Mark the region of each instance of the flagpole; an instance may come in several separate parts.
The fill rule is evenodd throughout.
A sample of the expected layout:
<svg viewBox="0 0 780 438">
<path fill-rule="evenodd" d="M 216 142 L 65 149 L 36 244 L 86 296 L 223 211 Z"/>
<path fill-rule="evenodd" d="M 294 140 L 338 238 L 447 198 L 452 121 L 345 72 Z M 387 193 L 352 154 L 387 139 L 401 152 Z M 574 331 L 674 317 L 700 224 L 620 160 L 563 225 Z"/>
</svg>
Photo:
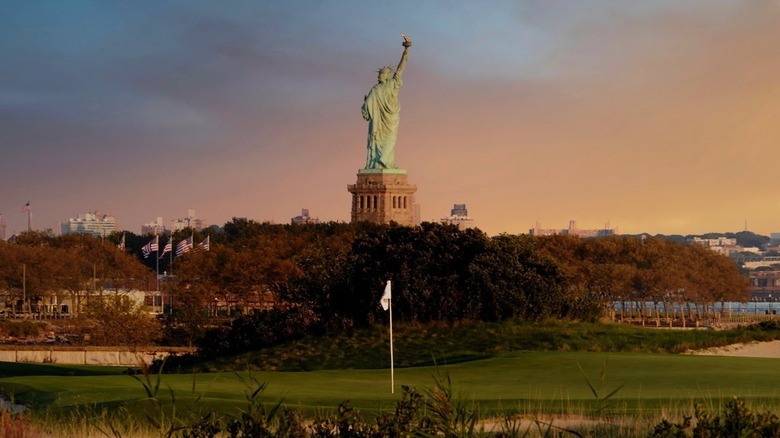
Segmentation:
<svg viewBox="0 0 780 438">
<path fill-rule="evenodd" d="M 391 371 L 391 394 L 394 394 L 394 369 L 393 346 L 393 331 L 392 320 L 393 322 L 392 313 L 392 299 L 389 300 L 389 311 L 390 323 L 389 327 L 390 339 L 390 349 Z"/>
<path fill-rule="evenodd" d="M 172 243 L 170 258 L 170 267 L 169 265 L 170 276 L 168 280 L 173 277 L 174 273 L 173 268 L 173 255 L 176 250 L 177 252 L 177 245 L 174 245 L 174 241 L 173 230 L 171 232 L 171 245 Z M 169 311 L 169 315 L 172 315 L 172 301 L 170 297 L 172 293 L 170 285 L 170 280 L 166 283 L 168 284 L 167 291 L 169 296 L 168 298 L 170 306 Z M 163 295 L 161 295 L 161 310 L 164 316 L 164 305 L 165 301 Z"/>
<path fill-rule="evenodd" d="M 392 316 L 392 301 L 391 280 L 388 280 L 385 287 L 382 297 L 380 299 L 380 304 L 385 311 L 389 310 L 389 315 L 390 321 L 389 325 L 390 345 L 390 359 L 391 381 L 391 393 L 394 393 L 394 368 L 393 345 Z"/>
<path fill-rule="evenodd" d="M 159 284 L 159 235 L 156 236 L 157 244 L 157 252 L 155 253 L 156 265 L 156 295 L 159 295 L 160 291 Z"/>
</svg>

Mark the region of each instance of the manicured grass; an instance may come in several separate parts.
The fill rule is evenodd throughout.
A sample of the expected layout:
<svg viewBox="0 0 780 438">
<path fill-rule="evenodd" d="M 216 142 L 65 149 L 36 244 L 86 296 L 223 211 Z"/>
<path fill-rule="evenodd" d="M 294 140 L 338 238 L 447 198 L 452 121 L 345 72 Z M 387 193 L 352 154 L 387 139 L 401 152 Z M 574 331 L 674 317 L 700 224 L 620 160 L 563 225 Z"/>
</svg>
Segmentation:
<svg viewBox="0 0 780 438">
<path fill-rule="evenodd" d="M 94 366 L 85 366 L 73 365 L 63 366 L 52 364 L 19 363 L 7 362 L 0 362 L 0 378 L 18 376 L 33 376 L 37 375 L 46 376 L 81 376 L 112 375 L 123 374 L 128 368 L 116 367 Z"/>
<path fill-rule="evenodd" d="M 690 407 L 695 400 L 717 407 L 734 395 L 776 411 L 780 405 L 780 375 L 776 371 L 780 360 L 767 359 L 638 353 L 570 352 L 512 352 L 481 360 L 444 365 L 395 369 L 396 392 L 390 393 L 390 370 L 327 370 L 312 372 L 279 372 L 257 371 L 251 374 L 269 385 L 263 397 L 270 402 L 283 398 L 288 405 L 300 408 L 310 415 L 333 409 L 347 399 L 358 409 L 374 412 L 393 409 L 404 384 L 420 389 L 432 387 L 434 375 L 449 375 L 455 391 L 472 400 L 483 414 L 492 415 L 499 412 L 544 413 L 561 412 L 594 413 L 608 406 L 597 400 L 580 371 L 581 366 L 601 397 L 621 385 L 625 385 L 611 400 L 609 408 L 617 413 L 654 412 L 679 406 Z M 43 376 L 35 369 L 36 375 L 0 378 L 0 389 L 30 404 L 35 411 L 55 414 L 80 406 L 114 406 L 122 404 L 137 412 L 143 408 L 146 396 L 140 383 L 126 375 L 68 375 L 67 366 L 51 366 L 63 369 L 51 376 Z M 233 373 L 194 374 L 195 388 L 193 393 L 193 375 L 162 375 L 161 396 L 167 400 L 169 388 L 175 391 L 177 404 L 190 404 L 206 411 L 227 412 L 241 406 L 247 389 Z M 599 375 L 606 362 L 605 380 L 601 389 Z"/>
</svg>

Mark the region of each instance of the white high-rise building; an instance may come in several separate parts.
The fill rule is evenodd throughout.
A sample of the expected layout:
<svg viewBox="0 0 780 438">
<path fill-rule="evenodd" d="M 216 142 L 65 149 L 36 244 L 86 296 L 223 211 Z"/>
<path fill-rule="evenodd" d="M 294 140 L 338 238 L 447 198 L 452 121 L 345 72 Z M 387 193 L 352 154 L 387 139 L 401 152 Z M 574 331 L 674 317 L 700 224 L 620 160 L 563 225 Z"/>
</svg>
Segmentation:
<svg viewBox="0 0 780 438">
<path fill-rule="evenodd" d="M 0 213 L 0 239 L 5 240 L 6 238 L 6 222 L 3 216 Z"/>
<path fill-rule="evenodd" d="M 88 234 L 97 237 L 105 237 L 116 231 L 116 219 L 112 216 L 93 211 L 79 216 L 76 218 L 70 218 L 67 223 L 61 224 L 61 234 L 75 234 L 79 233 Z"/>
<path fill-rule="evenodd" d="M 185 229 L 190 228 L 200 231 L 204 228 L 204 221 L 196 218 L 195 209 L 188 209 L 188 216 L 184 219 L 176 219 L 172 221 L 171 231 L 173 232 L 180 231 Z"/>
<path fill-rule="evenodd" d="M 291 218 L 291 222 L 295 224 L 316 224 L 321 223 L 317 217 L 311 217 L 308 209 L 302 209 L 301 215 Z"/>
<path fill-rule="evenodd" d="M 166 230 L 163 221 L 162 217 L 157 217 L 155 221 L 142 225 L 141 230 L 141 235 L 147 235 L 151 234 L 154 235 L 161 235 L 165 234 Z"/>
</svg>

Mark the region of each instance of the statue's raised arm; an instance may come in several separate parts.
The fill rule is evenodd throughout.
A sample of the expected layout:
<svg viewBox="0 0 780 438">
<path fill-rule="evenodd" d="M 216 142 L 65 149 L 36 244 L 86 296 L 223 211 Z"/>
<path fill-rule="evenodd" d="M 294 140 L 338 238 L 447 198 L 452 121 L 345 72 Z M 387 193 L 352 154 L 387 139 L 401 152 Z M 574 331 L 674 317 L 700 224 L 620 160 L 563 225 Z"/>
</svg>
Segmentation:
<svg viewBox="0 0 780 438">
<path fill-rule="evenodd" d="M 395 76 L 400 79 L 403 73 L 409 55 L 409 51 L 412 44 L 410 37 L 408 35 L 402 34 L 404 40 L 402 44 L 404 48 L 401 58 L 398 65 L 396 69 Z"/>
</svg>

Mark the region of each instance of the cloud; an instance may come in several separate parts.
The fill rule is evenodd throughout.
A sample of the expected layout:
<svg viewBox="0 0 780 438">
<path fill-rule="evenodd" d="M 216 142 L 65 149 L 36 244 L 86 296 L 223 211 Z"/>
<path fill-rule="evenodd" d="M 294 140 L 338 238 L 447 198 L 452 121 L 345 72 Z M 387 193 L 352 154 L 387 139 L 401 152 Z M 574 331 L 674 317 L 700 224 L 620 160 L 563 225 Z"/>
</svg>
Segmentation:
<svg viewBox="0 0 780 438">
<path fill-rule="evenodd" d="M 374 83 L 376 67 L 399 61 L 401 31 L 415 40 L 401 93 L 402 110 L 397 159 L 417 186 L 424 220 L 445 216 L 454 203 L 467 203 L 471 214 L 488 232 L 525 232 L 536 220 L 557 228 L 576 218 L 582 227 L 598 227 L 608 220 L 625 231 L 694 231 L 698 224 L 725 229 L 751 215 L 761 216 L 761 228 L 767 233 L 780 208 L 767 205 L 775 186 L 768 164 L 779 159 L 776 110 L 780 67 L 776 54 L 778 6 L 774 2 L 690 1 L 636 2 L 589 0 L 575 3 L 554 1 L 500 2 L 487 11 L 482 6 L 403 2 L 391 4 L 243 3 L 217 8 L 208 3 L 84 6 L 11 14 L 13 26 L 0 29 L 0 48 L 11 57 L 0 64 L 0 119 L 0 146 L 5 154 L 0 184 L 20 200 L 4 200 L 0 206 L 9 212 L 32 196 L 38 213 L 51 223 L 96 208 L 116 214 L 129 229 L 160 215 L 169 218 L 195 207 L 203 218 L 219 223 L 237 215 L 285 222 L 305 206 L 322 219 L 348 220 L 349 198 L 346 188 L 364 159 L 366 126 L 359 113 L 362 97 Z"/>
</svg>

